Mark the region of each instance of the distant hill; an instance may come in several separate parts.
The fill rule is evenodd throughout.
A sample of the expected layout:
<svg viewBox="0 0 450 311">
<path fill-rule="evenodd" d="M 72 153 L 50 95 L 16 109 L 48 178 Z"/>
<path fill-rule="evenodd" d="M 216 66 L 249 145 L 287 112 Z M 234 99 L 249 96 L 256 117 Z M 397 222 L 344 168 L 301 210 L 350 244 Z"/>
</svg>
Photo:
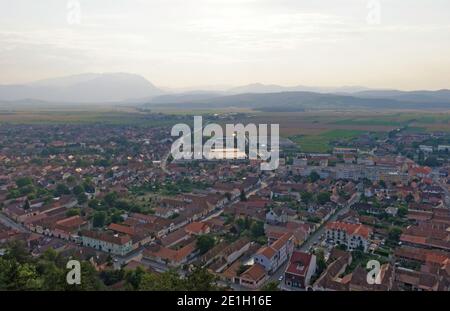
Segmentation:
<svg viewBox="0 0 450 311">
<path fill-rule="evenodd" d="M 259 83 L 255 83 L 230 89 L 227 92 L 230 94 L 257 93 L 269 93 L 292 92 L 304 92 L 327 93 L 349 93 L 360 92 L 370 90 L 369 88 L 357 86 L 330 87 L 316 87 L 304 86 L 300 85 L 298 86 L 288 87 L 276 85 L 267 85 Z"/>
<path fill-rule="evenodd" d="M 16 107 L 69 106 L 96 104 L 114 104 L 155 107 L 162 108 L 179 108 L 183 109 L 198 108 L 228 108 L 232 107 L 247 108 L 264 111 L 340 110 L 364 109 L 450 109 L 450 90 L 424 91 L 374 90 L 359 86 L 335 87 L 337 88 L 300 86 L 287 87 L 276 85 L 268 85 L 257 83 L 221 91 L 198 90 L 194 91 L 163 91 L 155 86 L 143 77 L 138 75 L 125 73 L 88 73 L 72 76 L 43 80 L 21 85 L 0 85 L 0 103 L 3 110 Z"/>
<path fill-rule="evenodd" d="M 123 73 L 94 74 L 90 73 L 66 77 L 44 80 L 22 85 L 0 85 L 0 101 L 7 102 L 29 100 L 50 102 L 73 103 L 93 103 L 116 102 L 124 101 L 132 99 L 157 96 L 164 93 L 144 78 L 138 75 Z"/>
<path fill-rule="evenodd" d="M 450 109 L 450 101 L 411 101 L 386 98 L 359 97 L 351 95 L 329 94 L 325 94 L 309 92 L 277 92 L 279 93 L 247 94 L 242 94 L 216 97 L 203 99 L 161 103 L 155 102 L 146 105 L 152 107 L 157 107 L 193 109 L 202 109 L 207 107 L 222 108 L 236 107 L 245 108 L 249 108 L 262 111 L 280 112 L 285 111 L 324 110 L 372 109 Z"/>
<path fill-rule="evenodd" d="M 192 102 L 201 101 L 221 96 L 225 93 L 221 92 L 198 91 L 191 92 L 171 94 L 167 94 L 155 97 L 150 99 L 150 102 L 162 104 L 163 103 L 179 103 Z"/>
<path fill-rule="evenodd" d="M 384 90 L 372 90 L 370 91 L 366 91 L 358 92 L 351 95 L 354 96 L 364 98 L 385 98 L 411 102 L 422 103 L 450 103 L 450 90 L 426 91 L 410 91 Z"/>
</svg>

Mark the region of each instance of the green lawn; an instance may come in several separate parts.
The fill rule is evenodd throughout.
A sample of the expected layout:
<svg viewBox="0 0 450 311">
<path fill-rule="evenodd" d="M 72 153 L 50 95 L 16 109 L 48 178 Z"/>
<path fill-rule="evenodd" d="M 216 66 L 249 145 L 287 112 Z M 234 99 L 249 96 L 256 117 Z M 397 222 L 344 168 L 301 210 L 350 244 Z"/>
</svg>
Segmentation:
<svg viewBox="0 0 450 311">
<path fill-rule="evenodd" d="M 360 116 L 349 118 L 336 120 L 331 124 L 340 125 L 370 126 L 388 126 L 401 127 L 406 126 L 411 123 L 422 124 L 426 125 L 439 124 L 447 124 L 450 120 L 450 114 L 446 113 L 439 114 L 421 113 L 422 114 L 414 113 L 398 113 L 394 114 L 391 114 L 375 116 Z"/>
<path fill-rule="evenodd" d="M 348 141 L 359 136 L 360 135 L 366 133 L 365 131 L 353 130 L 347 130 L 339 129 L 325 132 L 317 135 L 303 135 L 291 137 L 291 139 L 299 145 L 302 152 L 318 152 L 322 153 L 331 151 L 332 147 L 331 142 L 336 141 Z"/>
</svg>

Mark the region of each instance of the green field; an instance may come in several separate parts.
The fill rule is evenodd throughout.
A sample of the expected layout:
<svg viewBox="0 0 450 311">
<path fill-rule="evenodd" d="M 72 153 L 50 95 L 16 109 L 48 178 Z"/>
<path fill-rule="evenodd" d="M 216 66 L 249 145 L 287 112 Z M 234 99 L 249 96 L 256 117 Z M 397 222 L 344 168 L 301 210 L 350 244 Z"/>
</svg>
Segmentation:
<svg viewBox="0 0 450 311">
<path fill-rule="evenodd" d="M 78 107 L 65 107 L 65 109 L 49 108 L 40 110 L 36 108 L 27 110 L 0 110 L 0 124 L 81 124 L 90 125 L 94 124 L 113 125 L 124 125 L 150 127 L 169 127 L 177 123 L 192 124 L 193 115 L 200 115 L 222 125 L 228 123 L 280 124 L 280 136 L 292 139 L 300 145 L 304 152 L 325 152 L 331 149 L 330 142 L 338 140 L 349 140 L 363 133 L 386 133 L 397 128 L 402 128 L 412 132 L 450 131 L 450 114 L 445 112 L 439 113 L 423 113 L 407 111 L 390 113 L 386 112 L 335 112 L 331 111 L 315 112 L 294 112 L 272 113 L 249 111 L 242 109 L 231 109 L 217 110 L 213 109 L 184 111 L 180 110 L 153 111 L 129 106 L 95 106 L 91 107 L 82 106 Z"/>
<path fill-rule="evenodd" d="M 92 124 L 111 125 L 130 125 L 148 127 L 157 127 L 170 126 L 181 122 L 186 123 L 193 118 L 186 116 L 181 116 L 160 115 L 151 113 L 147 113 L 120 111 L 53 111 L 31 112 L 0 112 L 0 124 L 4 123 L 11 124 L 40 124 L 44 125 L 69 124 L 84 124 L 88 125 Z"/>
<path fill-rule="evenodd" d="M 450 115 L 447 113 L 440 113 L 442 114 L 434 113 L 419 113 L 403 112 L 399 113 L 380 115 L 359 116 L 355 117 L 342 119 L 334 121 L 333 124 L 338 125 L 358 125 L 371 126 L 369 125 L 378 126 L 393 126 L 402 127 L 414 124 L 415 125 L 438 125 L 436 124 L 448 125 L 450 121 Z"/>
<path fill-rule="evenodd" d="M 359 136 L 360 135 L 366 133 L 365 131 L 353 130 L 333 130 L 329 131 L 316 135 L 303 135 L 291 137 L 291 139 L 299 145 L 302 152 L 318 152 L 322 153 L 331 151 L 332 148 L 331 143 L 333 141 L 348 141 Z"/>
</svg>

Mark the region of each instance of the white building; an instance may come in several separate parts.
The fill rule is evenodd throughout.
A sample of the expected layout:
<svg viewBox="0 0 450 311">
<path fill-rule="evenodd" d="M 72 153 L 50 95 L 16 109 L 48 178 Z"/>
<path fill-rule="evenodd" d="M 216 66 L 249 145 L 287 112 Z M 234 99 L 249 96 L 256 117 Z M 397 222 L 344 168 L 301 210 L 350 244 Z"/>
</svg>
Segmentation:
<svg viewBox="0 0 450 311">
<path fill-rule="evenodd" d="M 450 145 L 438 145 L 438 151 L 441 152 L 443 151 L 448 152 L 450 151 Z"/>
<path fill-rule="evenodd" d="M 281 265 L 285 263 L 293 252 L 294 244 L 293 240 L 294 238 L 291 233 L 286 233 L 270 245 L 262 248 L 258 250 L 257 254 L 254 255 L 254 262 L 263 266 L 265 270 L 269 273 L 274 273 Z"/>
<path fill-rule="evenodd" d="M 433 147 L 431 146 L 424 145 L 420 145 L 419 148 L 422 151 L 428 153 L 432 153 L 433 151 Z"/>
<path fill-rule="evenodd" d="M 112 235 L 104 232 L 88 231 L 82 232 L 81 242 L 83 246 L 94 248 L 101 251 L 117 255 L 123 256 L 129 253 L 132 249 L 132 242 L 131 238 L 127 235 L 121 235 L 123 236 L 116 235 Z"/>
<path fill-rule="evenodd" d="M 340 222 L 331 222 L 326 224 L 326 236 L 327 240 L 333 243 L 342 245 L 346 245 L 348 250 L 354 250 L 358 248 L 362 248 L 366 252 L 369 246 L 369 239 L 372 232 L 371 228 L 367 226 L 360 224 L 355 224 Z"/>
</svg>

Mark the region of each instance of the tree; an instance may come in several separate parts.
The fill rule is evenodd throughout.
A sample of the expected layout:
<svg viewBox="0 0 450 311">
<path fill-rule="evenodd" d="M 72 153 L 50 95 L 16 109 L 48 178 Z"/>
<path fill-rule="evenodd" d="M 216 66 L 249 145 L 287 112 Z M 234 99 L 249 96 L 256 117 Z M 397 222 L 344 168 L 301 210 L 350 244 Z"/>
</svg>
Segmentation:
<svg viewBox="0 0 450 311">
<path fill-rule="evenodd" d="M 111 215 L 111 222 L 115 223 L 119 223 L 123 222 L 123 218 L 121 212 L 119 211 L 116 212 Z"/>
<path fill-rule="evenodd" d="M 62 195 L 67 195 L 71 193 L 71 192 L 68 187 L 64 184 L 58 184 L 55 190 L 54 194 L 57 198 L 58 197 Z"/>
<path fill-rule="evenodd" d="M 94 227 L 104 227 L 106 222 L 107 214 L 103 211 L 97 211 L 99 212 L 95 212 L 93 216 L 93 223 Z"/>
<path fill-rule="evenodd" d="M 212 235 L 206 234 L 202 235 L 200 235 L 197 239 L 197 240 L 196 244 L 199 249 L 201 254 L 203 254 L 205 253 L 214 246 L 215 242 L 215 238 Z"/>
<path fill-rule="evenodd" d="M 318 274 L 325 270 L 326 266 L 325 258 L 324 255 L 324 251 L 321 249 L 316 249 L 315 253 L 317 262 Z"/>
<path fill-rule="evenodd" d="M 119 282 L 123 280 L 125 276 L 125 273 L 123 269 L 119 269 L 121 270 L 105 270 L 100 273 L 100 277 L 105 285 L 110 286 Z"/>
<path fill-rule="evenodd" d="M 392 244 L 398 244 L 400 237 L 402 233 L 402 231 L 401 229 L 397 227 L 394 227 L 390 229 L 388 235 L 388 242 Z"/>
<path fill-rule="evenodd" d="M 135 270 L 128 272 L 125 277 L 128 284 L 130 284 L 133 289 L 138 290 L 136 289 L 141 289 L 143 278 L 146 273 L 143 269 L 142 267 L 138 266 Z"/>
<path fill-rule="evenodd" d="M 27 199 L 23 207 L 25 210 L 29 210 L 31 206 L 30 205 L 29 199 L 28 201 Z"/>
<path fill-rule="evenodd" d="M 330 202 L 330 193 L 328 192 L 320 192 L 317 196 L 317 202 L 321 205 L 323 205 L 329 202 Z"/>
<path fill-rule="evenodd" d="M 307 205 L 308 204 L 312 201 L 313 196 L 310 192 L 304 191 L 305 192 L 301 192 L 301 201 L 305 204 Z"/>
<path fill-rule="evenodd" d="M 69 185 L 73 185 L 76 181 L 76 178 L 72 175 L 68 177 L 67 180 L 66 180 Z"/>
<path fill-rule="evenodd" d="M 309 178 L 309 181 L 314 183 L 315 182 L 319 180 L 320 179 L 320 175 L 317 172 L 313 171 L 310 174 L 308 180 Z"/>
<path fill-rule="evenodd" d="M 264 223 L 260 221 L 256 221 L 251 224 L 250 229 L 251 233 L 254 238 L 257 238 L 264 235 L 265 234 L 264 229 Z"/>
<path fill-rule="evenodd" d="M 187 285 L 186 283 L 175 270 L 170 270 L 158 275 L 153 273 L 145 273 L 141 275 L 141 279 L 138 288 L 139 290 L 154 291 L 187 291 Z"/>
<path fill-rule="evenodd" d="M 22 177 L 24 178 L 20 178 L 16 180 L 16 184 L 18 188 L 20 188 L 30 185 L 32 185 L 33 181 L 30 177 Z"/>
<path fill-rule="evenodd" d="M 423 163 L 423 164 L 427 166 L 434 167 L 439 166 L 439 162 L 435 156 L 431 156 L 426 159 Z"/>
<path fill-rule="evenodd" d="M 77 195 L 77 200 L 79 205 L 81 205 L 85 204 L 88 200 L 88 199 L 85 193 L 79 193 L 81 194 Z"/>
<path fill-rule="evenodd" d="M 243 201 L 247 201 L 247 198 L 245 193 L 243 189 L 240 194 L 240 200 Z"/>
<path fill-rule="evenodd" d="M 408 213 L 408 208 L 406 207 L 400 207 L 397 212 L 397 215 L 402 218 L 406 216 Z"/>
<path fill-rule="evenodd" d="M 73 194 L 77 196 L 83 193 L 83 195 L 85 191 L 83 187 L 79 185 L 75 186 L 72 190 Z"/>
<path fill-rule="evenodd" d="M 410 193 L 405 197 L 405 201 L 408 203 L 410 203 L 414 201 L 414 196 Z"/>
<path fill-rule="evenodd" d="M 271 281 L 264 285 L 261 289 L 263 291 L 278 291 L 280 290 L 278 286 L 279 285 L 278 282 L 274 281 Z"/>
<path fill-rule="evenodd" d="M 210 273 L 206 269 L 200 268 L 196 268 L 186 279 L 184 282 L 187 291 L 211 291 L 219 289 L 215 286 L 216 277 Z"/>
<path fill-rule="evenodd" d="M 106 205 L 110 207 L 114 207 L 116 202 L 118 198 L 118 196 L 116 192 L 110 192 L 105 196 L 103 200 L 106 204 Z"/>
<path fill-rule="evenodd" d="M 76 216 L 80 215 L 80 210 L 75 208 L 73 208 L 71 209 L 66 212 L 66 216 L 69 217 Z"/>
<path fill-rule="evenodd" d="M 250 266 L 241 264 L 238 269 L 237 268 L 236 274 L 239 276 L 243 273 L 250 268 Z"/>
<path fill-rule="evenodd" d="M 83 184 L 84 191 L 88 193 L 95 193 L 95 188 L 91 180 L 89 179 L 88 179 L 84 181 Z"/>
<path fill-rule="evenodd" d="M 101 203 L 100 201 L 96 199 L 93 199 L 88 202 L 88 206 L 93 209 L 99 209 L 100 206 L 101 208 Z"/>
<path fill-rule="evenodd" d="M 69 286 L 66 281 L 66 277 L 67 271 L 65 265 L 67 261 L 62 256 L 51 249 L 47 250 L 43 255 L 38 258 L 33 258 L 28 252 L 23 243 L 14 242 L 6 245 L 6 254 L 0 258 L 0 290 L 97 290 L 101 288 L 101 283 L 93 266 L 87 262 L 81 262 L 82 268 L 82 285 L 73 286 Z"/>
</svg>

